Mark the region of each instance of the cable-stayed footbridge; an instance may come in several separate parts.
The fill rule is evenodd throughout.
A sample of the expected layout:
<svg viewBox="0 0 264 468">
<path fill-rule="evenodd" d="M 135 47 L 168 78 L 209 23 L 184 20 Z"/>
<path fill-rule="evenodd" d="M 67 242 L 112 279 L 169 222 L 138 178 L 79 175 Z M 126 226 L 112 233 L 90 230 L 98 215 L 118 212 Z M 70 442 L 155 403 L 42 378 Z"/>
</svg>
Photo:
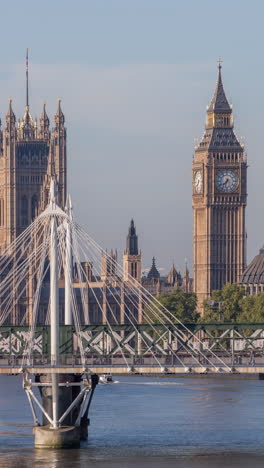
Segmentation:
<svg viewBox="0 0 264 468">
<path fill-rule="evenodd" d="M 89 264 L 99 278 L 102 249 L 73 218 L 70 199 L 64 211 L 59 207 L 56 200 L 56 184 L 52 179 L 49 204 L 46 209 L 2 254 L 0 260 L 0 373 L 23 375 L 23 382 L 35 423 L 35 446 L 55 446 L 78 445 L 82 437 L 87 437 L 88 414 L 94 391 L 100 374 L 137 374 L 142 375 L 165 374 L 252 373 L 264 373 L 264 358 L 260 345 L 263 341 L 263 326 L 237 325 L 189 325 L 182 323 L 140 284 L 119 265 L 115 258 L 104 251 L 109 280 L 105 281 L 100 289 L 93 287 Z M 87 295 L 88 286 L 100 318 L 100 323 L 91 323 Z M 46 313 L 42 312 L 40 306 L 43 296 L 48 297 Z M 37 414 L 37 409 L 43 414 L 42 425 Z M 36 386 L 39 390 L 40 397 L 34 392 Z"/>
</svg>

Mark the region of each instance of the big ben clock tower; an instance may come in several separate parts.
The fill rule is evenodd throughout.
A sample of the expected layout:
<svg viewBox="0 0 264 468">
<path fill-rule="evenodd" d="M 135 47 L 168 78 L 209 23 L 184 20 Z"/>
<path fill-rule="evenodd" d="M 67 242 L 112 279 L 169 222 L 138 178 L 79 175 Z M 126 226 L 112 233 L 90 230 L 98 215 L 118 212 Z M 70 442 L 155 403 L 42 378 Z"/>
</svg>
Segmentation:
<svg viewBox="0 0 264 468">
<path fill-rule="evenodd" d="M 233 128 L 233 120 L 232 109 L 226 97 L 223 86 L 221 72 L 221 63 L 219 63 L 216 89 L 211 102 L 207 110 L 207 118 L 205 132 L 200 144 L 196 147 L 193 162 L 193 193 L 192 197 L 194 221 L 193 234 L 194 266 L 194 290 L 197 295 L 199 308 L 202 313 L 202 301 L 210 295 L 213 290 L 220 289 L 228 282 L 232 283 L 239 282 L 246 263 L 246 246 L 245 213 L 247 194 L 247 163 L 244 149 L 236 138 Z"/>
</svg>

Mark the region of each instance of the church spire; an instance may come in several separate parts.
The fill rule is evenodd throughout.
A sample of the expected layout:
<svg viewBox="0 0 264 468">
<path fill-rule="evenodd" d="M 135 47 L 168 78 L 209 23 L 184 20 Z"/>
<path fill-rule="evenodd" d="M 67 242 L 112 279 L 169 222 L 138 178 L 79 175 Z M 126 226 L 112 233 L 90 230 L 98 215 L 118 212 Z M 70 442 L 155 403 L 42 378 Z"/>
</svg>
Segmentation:
<svg viewBox="0 0 264 468">
<path fill-rule="evenodd" d="M 218 75 L 216 87 L 214 94 L 207 112 L 222 113 L 220 114 L 224 113 L 227 114 L 232 113 L 232 109 L 226 97 L 223 85 L 222 79 L 222 75 L 221 71 L 222 67 L 222 61 L 223 60 L 219 59 L 218 64 Z"/>
<path fill-rule="evenodd" d="M 136 233 L 136 229 L 134 224 L 134 220 L 132 218 L 131 221 L 127 238 L 126 247 L 126 253 L 130 255 L 138 255 L 138 237 Z"/>
<path fill-rule="evenodd" d="M 124 281 L 130 281 L 132 276 L 136 281 L 141 282 L 141 252 L 138 248 L 138 237 L 136 233 L 136 229 L 132 218 L 131 220 L 126 241 L 126 248 L 123 255 L 123 269 L 124 273 L 123 277 Z"/>
</svg>

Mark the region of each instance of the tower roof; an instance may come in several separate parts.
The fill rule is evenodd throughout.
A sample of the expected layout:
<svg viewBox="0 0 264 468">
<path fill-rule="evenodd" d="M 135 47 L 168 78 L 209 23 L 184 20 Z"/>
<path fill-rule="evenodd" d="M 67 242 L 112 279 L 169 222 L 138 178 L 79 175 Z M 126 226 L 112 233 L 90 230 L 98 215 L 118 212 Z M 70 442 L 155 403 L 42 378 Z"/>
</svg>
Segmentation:
<svg viewBox="0 0 264 468">
<path fill-rule="evenodd" d="M 210 128 L 206 129 L 202 139 L 197 148 L 197 150 L 202 151 L 207 150 L 214 151 L 218 151 L 218 150 L 222 151 L 241 152 L 243 149 L 234 132 L 232 128 Z"/>
<path fill-rule="evenodd" d="M 207 112 L 222 113 L 231 113 L 232 109 L 226 97 L 223 85 L 222 78 L 221 70 L 222 66 L 221 65 L 221 61 L 219 61 L 218 70 L 218 75 L 216 87 L 214 94 Z"/>
<path fill-rule="evenodd" d="M 138 237 L 136 233 L 136 229 L 134 224 L 134 220 L 132 219 L 131 218 L 126 244 L 126 253 L 130 255 L 138 255 Z"/>
<path fill-rule="evenodd" d="M 135 220 L 131 219 L 129 230 L 129 234 L 131 235 L 135 235 L 136 231 L 135 228 L 134 221 Z"/>
<path fill-rule="evenodd" d="M 219 62 L 218 71 L 218 76 L 216 88 L 212 99 L 210 105 L 207 110 L 208 117 L 205 131 L 201 141 L 196 148 L 196 151 L 215 151 L 243 152 L 243 148 L 237 138 L 234 132 L 233 125 L 232 109 L 226 97 L 222 81 L 221 70 L 221 65 Z"/>
<path fill-rule="evenodd" d="M 241 284 L 263 284 L 264 282 L 264 248 L 263 246 L 260 250 L 258 255 L 256 255 L 252 261 L 245 270 L 242 276 Z"/>
<path fill-rule="evenodd" d="M 155 257 L 153 257 L 152 261 L 152 265 L 148 273 L 147 278 L 150 279 L 158 279 L 160 278 L 160 274 L 157 269 L 155 263 Z"/>
</svg>

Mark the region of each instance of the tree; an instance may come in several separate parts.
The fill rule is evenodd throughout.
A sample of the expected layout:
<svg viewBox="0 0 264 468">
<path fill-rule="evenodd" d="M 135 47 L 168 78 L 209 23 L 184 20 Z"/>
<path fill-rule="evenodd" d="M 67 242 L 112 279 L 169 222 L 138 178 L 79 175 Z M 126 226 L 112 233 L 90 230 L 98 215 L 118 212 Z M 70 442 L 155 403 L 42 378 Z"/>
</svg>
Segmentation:
<svg viewBox="0 0 264 468">
<path fill-rule="evenodd" d="M 199 320 L 202 322 L 215 322 L 219 321 L 224 322 L 234 322 L 241 321 L 240 319 L 242 312 L 242 305 L 245 295 L 245 291 L 243 287 L 235 283 L 233 284 L 228 283 L 220 290 L 213 291 L 210 301 L 206 300 L 204 303 L 204 316 Z M 212 301 L 216 302 L 216 306 L 212 308 Z"/>
<path fill-rule="evenodd" d="M 243 300 L 241 306 L 242 306 L 242 310 L 239 319 L 240 322 L 264 322 L 264 293 L 260 293 L 254 296 L 246 296 Z"/>
<path fill-rule="evenodd" d="M 165 316 L 168 316 L 167 324 L 170 320 L 177 323 L 177 319 L 183 322 L 191 323 L 196 322 L 208 323 L 216 322 L 251 323 L 264 322 L 264 293 L 260 293 L 254 296 L 246 296 L 243 286 L 227 283 L 222 289 L 213 291 L 211 298 L 204 301 L 204 314 L 202 318 L 196 311 L 197 300 L 195 294 L 191 293 L 186 293 L 179 288 L 174 289 L 170 294 L 162 294 L 155 299 L 156 308 L 150 305 L 145 307 L 145 312 L 149 319 L 153 323 L 161 323 L 166 322 Z M 166 308 L 171 314 L 167 313 Z"/>
<path fill-rule="evenodd" d="M 196 311 L 197 300 L 195 293 L 187 293 L 178 287 L 169 294 L 162 294 L 157 297 L 155 301 L 157 307 L 154 314 L 151 306 L 147 312 L 150 320 L 154 323 L 161 323 L 166 321 L 164 314 L 168 317 L 167 323 L 170 320 L 174 322 L 177 322 L 176 318 L 182 322 L 197 322 L 199 315 Z M 168 314 L 165 309 L 160 306 L 161 303 L 172 315 Z"/>
</svg>

